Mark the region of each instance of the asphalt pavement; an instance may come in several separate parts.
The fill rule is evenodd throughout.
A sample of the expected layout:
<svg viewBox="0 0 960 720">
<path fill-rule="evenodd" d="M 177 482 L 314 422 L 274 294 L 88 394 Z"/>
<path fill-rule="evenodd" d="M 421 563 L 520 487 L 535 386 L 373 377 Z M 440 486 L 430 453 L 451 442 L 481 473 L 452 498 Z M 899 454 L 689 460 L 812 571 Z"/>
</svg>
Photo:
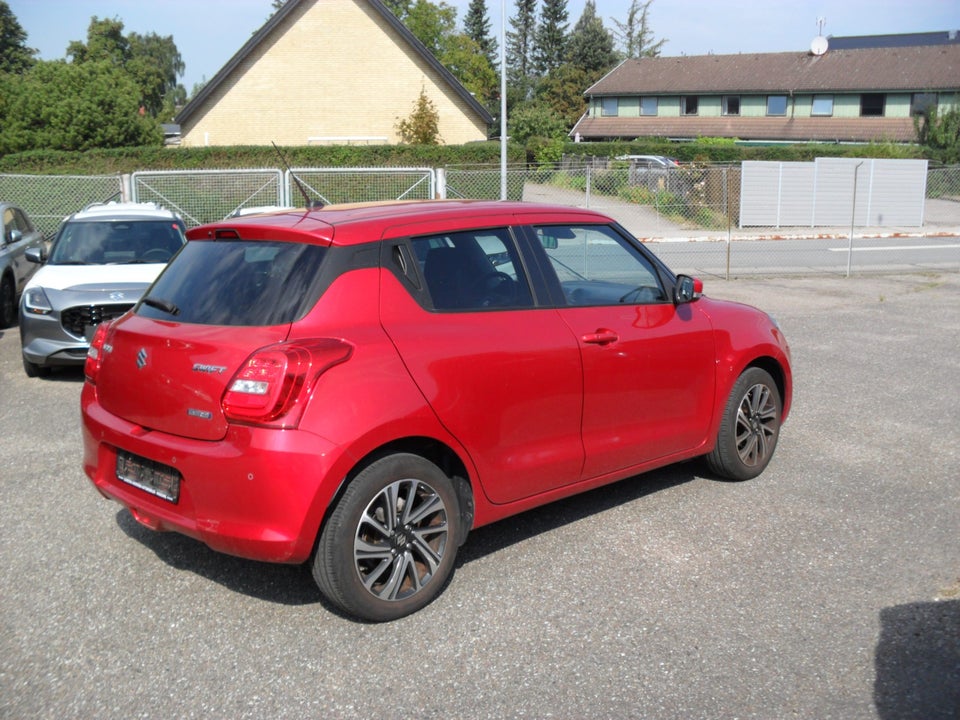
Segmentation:
<svg viewBox="0 0 960 720">
<path fill-rule="evenodd" d="M 152 533 L 95 492 L 81 470 L 78 399 L 83 378 L 76 372 L 29 380 L 21 370 L 17 329 L 0 331 L 0 608 L 0 718 L 679 718 L 956 719 L 960 711 L 960 273 L 929 272 L 851 277 L 774 277 L 707 281 L 707 294 L 755 303 L 776 316 L 792 344 L 796 401 L 771 465 L 761 477 L 744 483 L 715 482 L 698 462 L 674 466 L 514 517 L 471 534 L 449 587 L 425 610 L 392 624 L 355 623 L 327 608 L 304 568 L 255 563 L 220 555 L 182 536 Z"/>
</svg>

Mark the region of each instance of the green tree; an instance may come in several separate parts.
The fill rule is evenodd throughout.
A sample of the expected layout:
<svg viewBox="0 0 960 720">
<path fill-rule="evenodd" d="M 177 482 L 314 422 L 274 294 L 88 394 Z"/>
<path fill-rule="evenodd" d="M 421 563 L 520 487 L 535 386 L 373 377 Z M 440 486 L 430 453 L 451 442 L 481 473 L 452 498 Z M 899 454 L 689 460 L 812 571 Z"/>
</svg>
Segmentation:
<svg viewBox="0 0 960 720">
<path fill-rule="evenodd" d="M 919 144 L 928 149 L 934 158 L 945 164 L 955 164 L 960 163 L 960 106 L 955 105 L 943 111 L 935 106 L 931 106 L 922 113 L 914 117 L 914 125 Z"/>
<path fill-rule="evenodd" d="M 536 24 L 535 12 L 537 0 L 516 0 L 516 15 L 509 20 L 509 24 L 512 29 L 506 33 L 506 56 L 508 79 L 510 90 L 518 99 L 526 99 L 532 86 L 533 70 L 533 62 L 532 57 Z"/>
<path fill-rule="evenodd" d="M 441 144 L 442 140 L 439 133 L 439 114 L 435 106 L 426 93 L 425 89 L 422 89 L 411 114 L 408 118 L 399 120 L 396 127 L 403 144 L 434 145 Z"/>
<path fill-rule="evenodd" d="M 654 0 L 647 0 L 643 3 L 639 0 L 632 0 L 625 22 L 614 19 L 614 23 L 618 29 L 614 32 L 622 45 L 624 56 L 628 58 L 651 57 L 659 56 L 667 39 L 654 40 L 653 32 L 649 24 L 649 8 Z"/>
<path fill-rule="evenodd" d="M 411 4 L 411 0 L 383 0 L 383 3 L 399 20 L 404 21 L 410 9 Z"/>
<path fill-rule="evenodd" d="M 564 63 L 567 57 L 567 37 L 568 19 L 567 0 L 544 0 L 535 34 L 535 40 L 532 55 L 533 59 L 534 71 L 537 76 L 543 76 Z"/>
<path fill-rule="evenodd" d="M 488 61 L 492 65 L 497 65 L 498 44 L 491 32 L 491 26 L 488 15 L 486 0 L 470 0 L 464 23 L 464 30 L 466 35 L 475 42 Z"/>
<path fill-rule="evenodd" d="M 508 126 L 511 139 L 524 144 L 535 138 L 551 140 L 564 139 L 567 134 L 567 126 L 563 119 L 548 105 L 541 103 L 534 102 L 525 104 L 517 108 L 509 115 Z"/>
<path fill-rule="evenodd" d="M 21 73 L 30 68 L 35 62 L 36 51 L 25 45 L 27 34 L 21 26 L 5 0 L 0 0 L 0 73 Z"/>
<path fill-rule="evenodd" d="M 32 69 L 19 76 L 7 76 L 14 81 L 6 83 L 5 116 L 0 127 L 0 154 L 36 149 L 79 151 L 91 149 L 161 144 L 164 136 L 156 119 L 140 115 L 140 89 L 128 73 L 105 60 L 76 64 L 59 61 L 37 62 Z"/>
<path fill-rule="evenodd" d="M 583 13 L 572 31 L 568 43 L 568 59 L 571 64 L 583 70 L 587 75 L 599 77 L 613 66 L 619 60 L 614 48 L 614 39 L 597 14 L 594 0 L 587 0 Z"/>
<path fill-rule="evenodd" d="M 589 73 L 582 68 L 572 63 L 567 63 L 553 70 L 538 83 L 535 96 L 536 102 L 551 109 L 556 117 L 561 119 L 566 129 L 572 128 L 584 113 L 587 106 L 583 93 L 599 76 L 595 73 Z"/>
<path fill-rule="evenodd" d="M 443 56 L 449 45 L 451 38 L 456 35 L 456 9 L 444 2 L 434 3 L 427 0 L 415 0 L 403 21 L 407 27 L 433 55 L 439 58 Z"/>
<path fill-rule="evenodd" d="M 140 89 L 140 104 L 152 117 L 172 118 L 178 106 L 186 101 L 186 89 L 177 83 L 177 78 L 183 74 L 185 66 L 172 36 L 159 36 L 154 33 L 143 35 L 136 33 L 124 34 L 122 21 L 115 19 L 101 19 L 93 17 L 88 28 L 86 42 L 73 40 L 68 46 L 67 53 L 73 64 L 97 63 L 104 62 L 122 69 L 132 77 Z"/>
<path fill-rule="evenodd" d="M 442 63 L 464 86 L 482 104 L 489 107 L 497 98 L 499 86 L 498 74 L 475 41 L 466 35 L 462 34 L 449 39 L 446 53 L 440 59 Z"/>
</svg>

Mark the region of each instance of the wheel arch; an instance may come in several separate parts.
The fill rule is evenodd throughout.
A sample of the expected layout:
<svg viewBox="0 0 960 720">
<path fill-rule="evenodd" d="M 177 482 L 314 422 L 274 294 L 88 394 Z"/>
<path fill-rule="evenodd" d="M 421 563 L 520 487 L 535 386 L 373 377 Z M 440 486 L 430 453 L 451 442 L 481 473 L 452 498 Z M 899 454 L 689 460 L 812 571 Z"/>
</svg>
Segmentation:
<svg viewBox="0 0 960 720">
<path fill-rule="evenodd" d="M 777 386 L 781 401 L 781 421 L 785 419 L 789 411 L 792 388 L 791 388 L 789 379 L 782 364 L 776 358 L 769 356 L 764 356 L 753 359 L 744 369 L 744 372 L 751 367 L 757 367 L 767 372 L 772 378 Z"/>
<path fill-rule="evenodd" d="M 350 483 L 366 468 L 380 459 L 395 454 L 406 453 L 418 456 L 434 464 L 452 480 L 458 498 L 462 532 L 457 541 L 458 545 L 462 545 L 472 527 L 475 512 L 474 489 L 470 473 L 464 461 L 454 449 L 447 444 L 437 439 L 425 436 L 411 436 L 392 440 L 377 447 L 359 458 L 345 475 L 326 507 L 314 539 L 314 553 L 323 530 L 332 512 L 339 502 Z"/>
</svg>

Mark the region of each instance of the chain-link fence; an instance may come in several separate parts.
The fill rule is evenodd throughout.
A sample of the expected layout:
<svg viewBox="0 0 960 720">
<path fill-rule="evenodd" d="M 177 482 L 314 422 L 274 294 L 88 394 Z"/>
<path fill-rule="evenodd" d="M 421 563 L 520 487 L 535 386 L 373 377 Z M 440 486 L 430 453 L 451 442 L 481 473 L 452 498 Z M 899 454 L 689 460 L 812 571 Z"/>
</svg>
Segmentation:
<svg viewBox="0 0 960 720">
<path fill-rule="evenodd" d="M 58 176 L 6 175 L 0 174 L 0 198 L 20 205 L 45 237 L 52 238 L 64 217 L 92 203 L 120 199 L 123 192 L 121 176 Z"/>
<path fill-rule="evenodd" d="M 590 158 L 544 167 L 509 167 L 504 179 L 499 166 L 428 168 L 317 168 L 142 172 L 126 176 L 97 176 L 91 177 L 0 175 L 0 197 L 20 204 L 49 238 L 63 217 L 91 203 L 115 199 L 155 202 L 179 213 L 189 226 L 219 220 L 247 207 L 304 206 L 309 202 L 333 203 L 443 197 L 498 199 L 505 193 L 509 199 L 591 208 L 607 214 L 648 245 L 676 271 L 724 277 L 741 274 L 890 271 L 900 269 L 960 270 L 960 167 L 930 168 L 922 177 L 909 179 L 911 190 L 921 187 L 918 221 L 908 226 L 887 225 L 874 204 L 890 199 L 875 199 L 872 184 L 854 174 L 852 183 L 840 178 L 851 195 L 849 224 L 793 224 L 745 225 L 741 218 L 748 186 L 743 165 L 689 165 L 672 168 L 649 168 L 630 161 Z M 781 216 L 793 216 L 804 192 L 785 181 L 771 200 L 792 209 Z M 869 213 L 857 210 L 869 202 Z"/>
</svg>

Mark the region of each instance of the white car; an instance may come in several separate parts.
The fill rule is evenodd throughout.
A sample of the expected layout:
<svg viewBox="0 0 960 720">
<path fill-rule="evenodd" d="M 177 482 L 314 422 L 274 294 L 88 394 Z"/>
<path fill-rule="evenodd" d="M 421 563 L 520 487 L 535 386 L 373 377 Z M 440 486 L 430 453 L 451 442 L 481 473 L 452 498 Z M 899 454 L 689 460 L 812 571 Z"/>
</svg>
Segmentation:
<svg viewBox="0 0 960 720">
<path fill-rule="evenodd" d="M 133 306 L 176 252 L 185 244 L 185 224 L 177 215 L 152 203 L 110 203 L 87 207 L 63 220 L 48 254 L 41 248 L 28 251 L 27 260 L 41 265 L 23 291 L 19 307 L 19 319 L 24 371 L 31 377 L 46 375 L 53 366 L 83 365 L 92 335 L 98 324 L 117 318 Z"/>
</svg>

